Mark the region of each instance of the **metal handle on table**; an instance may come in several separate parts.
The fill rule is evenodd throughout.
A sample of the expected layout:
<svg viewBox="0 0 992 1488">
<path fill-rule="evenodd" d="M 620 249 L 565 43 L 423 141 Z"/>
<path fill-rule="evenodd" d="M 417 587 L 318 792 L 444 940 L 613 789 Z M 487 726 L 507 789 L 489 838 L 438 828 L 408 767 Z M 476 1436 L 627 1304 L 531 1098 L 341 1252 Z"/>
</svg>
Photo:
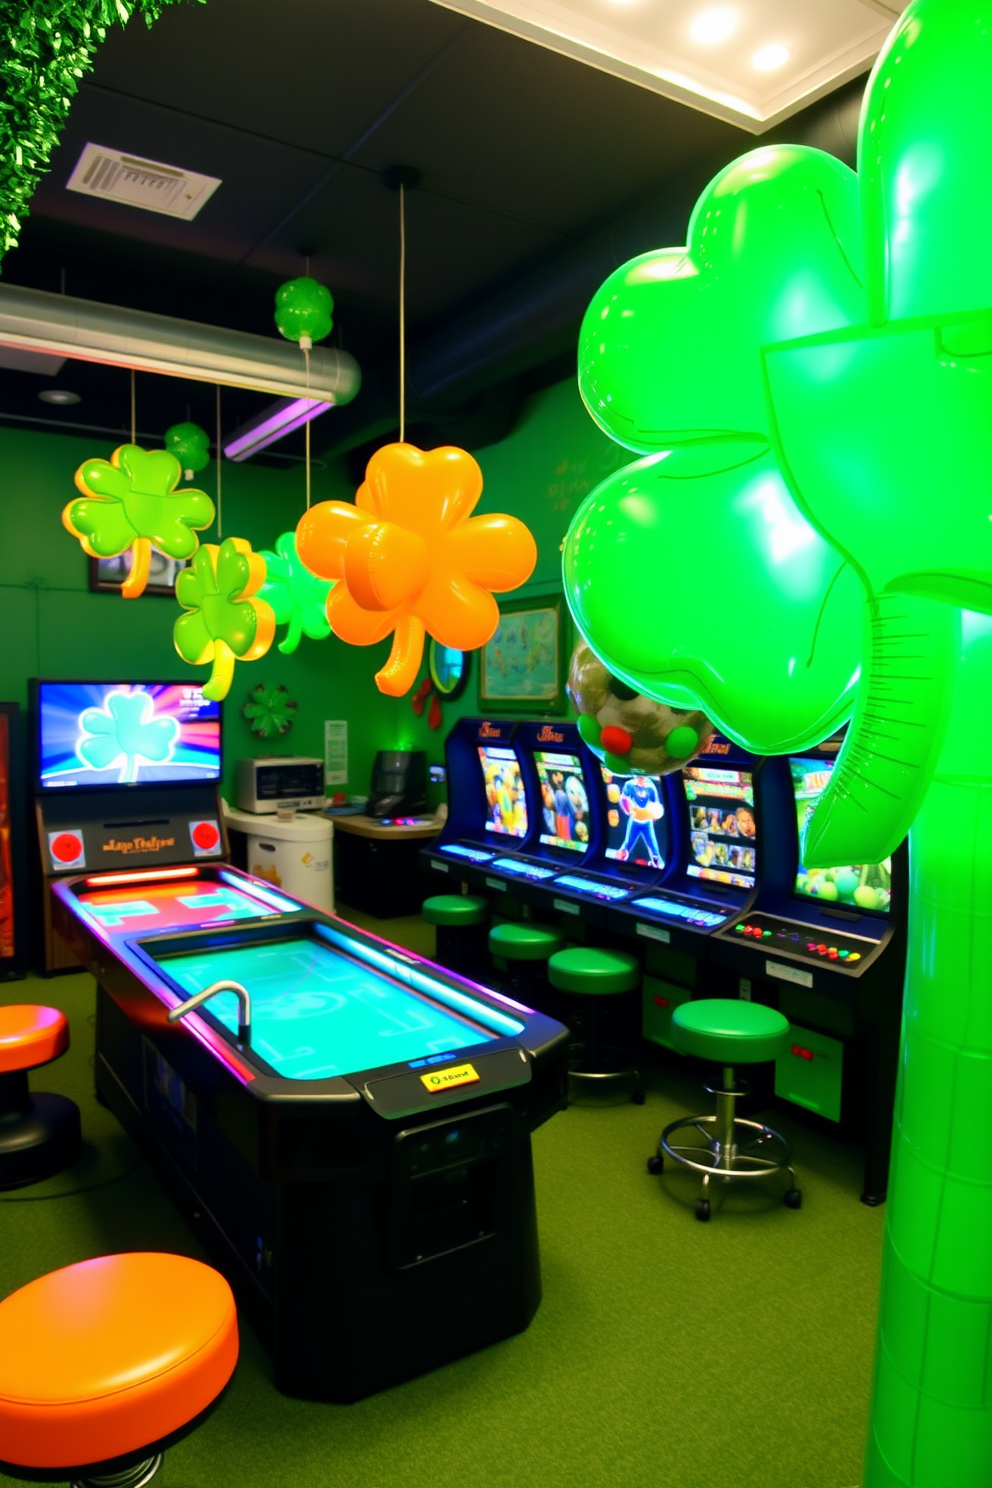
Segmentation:
<svg viewBox="0 0 992 1488">
<path fill-rule="evenodd" d="M 176 1023 L 189 1013 L 197 1009 L 216 994 L 227 991 L 232 991 L 237 995 L 239 1008 L 238 1037 L 241 1043 L 250 1043 L 251 1015 L 251 1002 L 249 993 L 241 983 L 231 980 L 219 980 L 190 998 L 167 1013 L 167 1022 Z"/>
</svg>

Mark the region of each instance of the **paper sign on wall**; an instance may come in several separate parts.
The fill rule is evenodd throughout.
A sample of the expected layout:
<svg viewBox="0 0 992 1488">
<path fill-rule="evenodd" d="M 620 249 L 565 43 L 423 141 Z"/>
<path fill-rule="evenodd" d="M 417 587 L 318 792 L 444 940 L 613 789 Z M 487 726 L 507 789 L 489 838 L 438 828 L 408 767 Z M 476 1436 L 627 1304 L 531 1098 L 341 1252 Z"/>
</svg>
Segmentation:
<svg viewBox="0 0 992 1488">
<path fill-rule="evenodd" d="M 347 721 L 324 721 L 324 746 L 325 786 L 335 786 L 347 784 L 348 779 L 348 754 Z"/>
</svg>

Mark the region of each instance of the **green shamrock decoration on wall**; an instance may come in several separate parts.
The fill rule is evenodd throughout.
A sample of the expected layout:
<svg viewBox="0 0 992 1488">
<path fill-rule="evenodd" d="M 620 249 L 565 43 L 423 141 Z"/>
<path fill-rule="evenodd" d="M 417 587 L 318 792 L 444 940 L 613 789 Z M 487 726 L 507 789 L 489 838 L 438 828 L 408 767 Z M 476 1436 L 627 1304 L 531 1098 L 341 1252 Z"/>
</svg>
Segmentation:
<svg viewBox="0 0 992 1488">
<path fill-rule="evenodd" d="M 88 708 L 80 717 L 80 727 L 83 733 L 77 744 L 77 753 L 84 763 L 96 770 L 109 770 L 122 756 L 124 763 L 117 781 L 123 785 L 137 780 L 139 758 L 155 763 L 163 763 L 171 758 L 173 746 L 180 732 L 177 720 L 169 716 L 155 717 L 153 699 L 145 692 L 113 692 L 108 695 L 104 708 Z"/>
<path fill-rule="evenodd" d="M 327 599 L 335 583 L 315 577 L 304 566 L 297 552 L 295 532 L 286 532 L 276 540 L 275 551 L 260 550 L 260 556 L 265 560 L 267 571 L 266 581 L 259 594 L 272 606 L 277 624 L 288 624 L 287 633 L 277 645 L 282 654 L 292 654 L 298 647 L 302 633 L 317 641 L 331 635 L 331 626 L 327 616 Z"/>
<path fill-rule="evenodd" d="M 205 697 L 218 702 L 227 696 L 233 679 L 235 661 L 256 661 L 269 650 L 275 633 L 275 616 L 269 603 L 255 596 L 266 579 L 265 561 L 245 539 L 227 538 L 219 547 L 209 543 L 199 548 L 190 565 L 177 576 L 176 597 L 186 612 L 174 625 L 174 643 L 182 659 L 193 665 L 212 663 L 211 675 L 203 689 Z"/>
<path fill-rule="evenodd" d="M 183 472 L 179 462 L 169 451 L 146 451 L 130 443 L 115 450 L 110 461 L 98 458 L 85 461 L 76 472 L 75 483 L 82 496 L 68 503 L 61 516 L 64 525 L 91 557 L 110 558 L 131 550 L 132 562 L 129 576 L 121 588 L 126 599 L 142 595 L 149 576 L 151 547 L 176 560 L 190 559 L 199 546 L 196 532 L 210 526 L 215 517 L 214 503 L 206 493 L 190 488 L 175 490 Z"/>
<path fill-rule="evenodd" d="M 291 698 L 285 686 L 281 684 L 271 688 L 260 682 L 250 693 L 247 701 L 242 708 L 242 716 L 249 721 L 252 732 L 265 739 L 284 735 L 289 732 L 296 718 L 297 703 Z"/>
</svg>

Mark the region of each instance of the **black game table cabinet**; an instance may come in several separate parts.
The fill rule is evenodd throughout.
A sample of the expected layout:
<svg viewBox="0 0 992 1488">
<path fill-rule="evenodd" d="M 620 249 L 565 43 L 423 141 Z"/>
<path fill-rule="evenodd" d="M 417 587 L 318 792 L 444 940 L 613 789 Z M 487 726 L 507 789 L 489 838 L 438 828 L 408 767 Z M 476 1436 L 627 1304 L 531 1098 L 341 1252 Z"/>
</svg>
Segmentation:
<svg viewBox="0 0 992 1488">
<path fill-rule="evenodd" d="M 276 1387 L 293 1397 L 352 1402 L 520 1331 L 533 1319 L 541 1292 L 530 1134 L 566 1102 L 567 1034 L 563 1026 L 222 865 L 198 866 L 194 882 L 166 883 L 153 871 L 110 889 L 96 879 L 67 878 L 53 885 L 55 924 L 97 980 L 96 1090 L 139 1144 L 225 1274 L 273 1357 Z M 224 992 L 172 1023 L 166 1015 L 219 977 L 240 981 L 253 997 L 251 1032 L 244 1035 L 242 999 Z M 210 921 L 191 929 L 197 913 Z"/>
</svg>

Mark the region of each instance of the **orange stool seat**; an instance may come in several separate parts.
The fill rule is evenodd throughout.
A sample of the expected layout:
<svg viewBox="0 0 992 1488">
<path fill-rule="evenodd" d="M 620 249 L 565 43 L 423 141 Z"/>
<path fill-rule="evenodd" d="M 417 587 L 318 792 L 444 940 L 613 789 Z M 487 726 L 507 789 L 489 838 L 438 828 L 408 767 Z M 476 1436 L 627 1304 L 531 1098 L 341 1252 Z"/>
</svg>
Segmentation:
<svg viewBox="0 0 992 1488">
<path fill-rule="evenodd" d="M 0 1006 L 0 1074 L 35 1068 L 57 1058 L 67 1050 L 70 1042 L 68 1021 L 63 1013 L 50 1007 L 34 1005 L 15 1004 L 8 1006 Z"/>
<path fill-rule="evenodd" d="M 72 1163 L 79 1154 L 81 1139 L 79 1110 L 75 1104 L 64 1096 L 53 1094 L 30 1094 L 27 1071 L 56 1059 L 68 1049 L 70 1041 L 69 1024 L 64 1014 L 55 1008 L 28 1004 L 0 1005 L 0 1189 L 16 1187 L 50 1177 Z"/>
<path fill-rule="evenodd" d="M 66 1476 L 131 1465 L 152 1468 L 151 1457 L 213 1404 L 231 1378 L 238 1356 L 237 1316 L 231 1288 L 218 1272 L 195 1260 L 173 1254 L 137 1253 L 100 1257 L 60 1269 L 27 1284 L 0 1304 L 0 1470 L 31 1477 L 31 1470 L 67 1469 Z"/>
</svg>

